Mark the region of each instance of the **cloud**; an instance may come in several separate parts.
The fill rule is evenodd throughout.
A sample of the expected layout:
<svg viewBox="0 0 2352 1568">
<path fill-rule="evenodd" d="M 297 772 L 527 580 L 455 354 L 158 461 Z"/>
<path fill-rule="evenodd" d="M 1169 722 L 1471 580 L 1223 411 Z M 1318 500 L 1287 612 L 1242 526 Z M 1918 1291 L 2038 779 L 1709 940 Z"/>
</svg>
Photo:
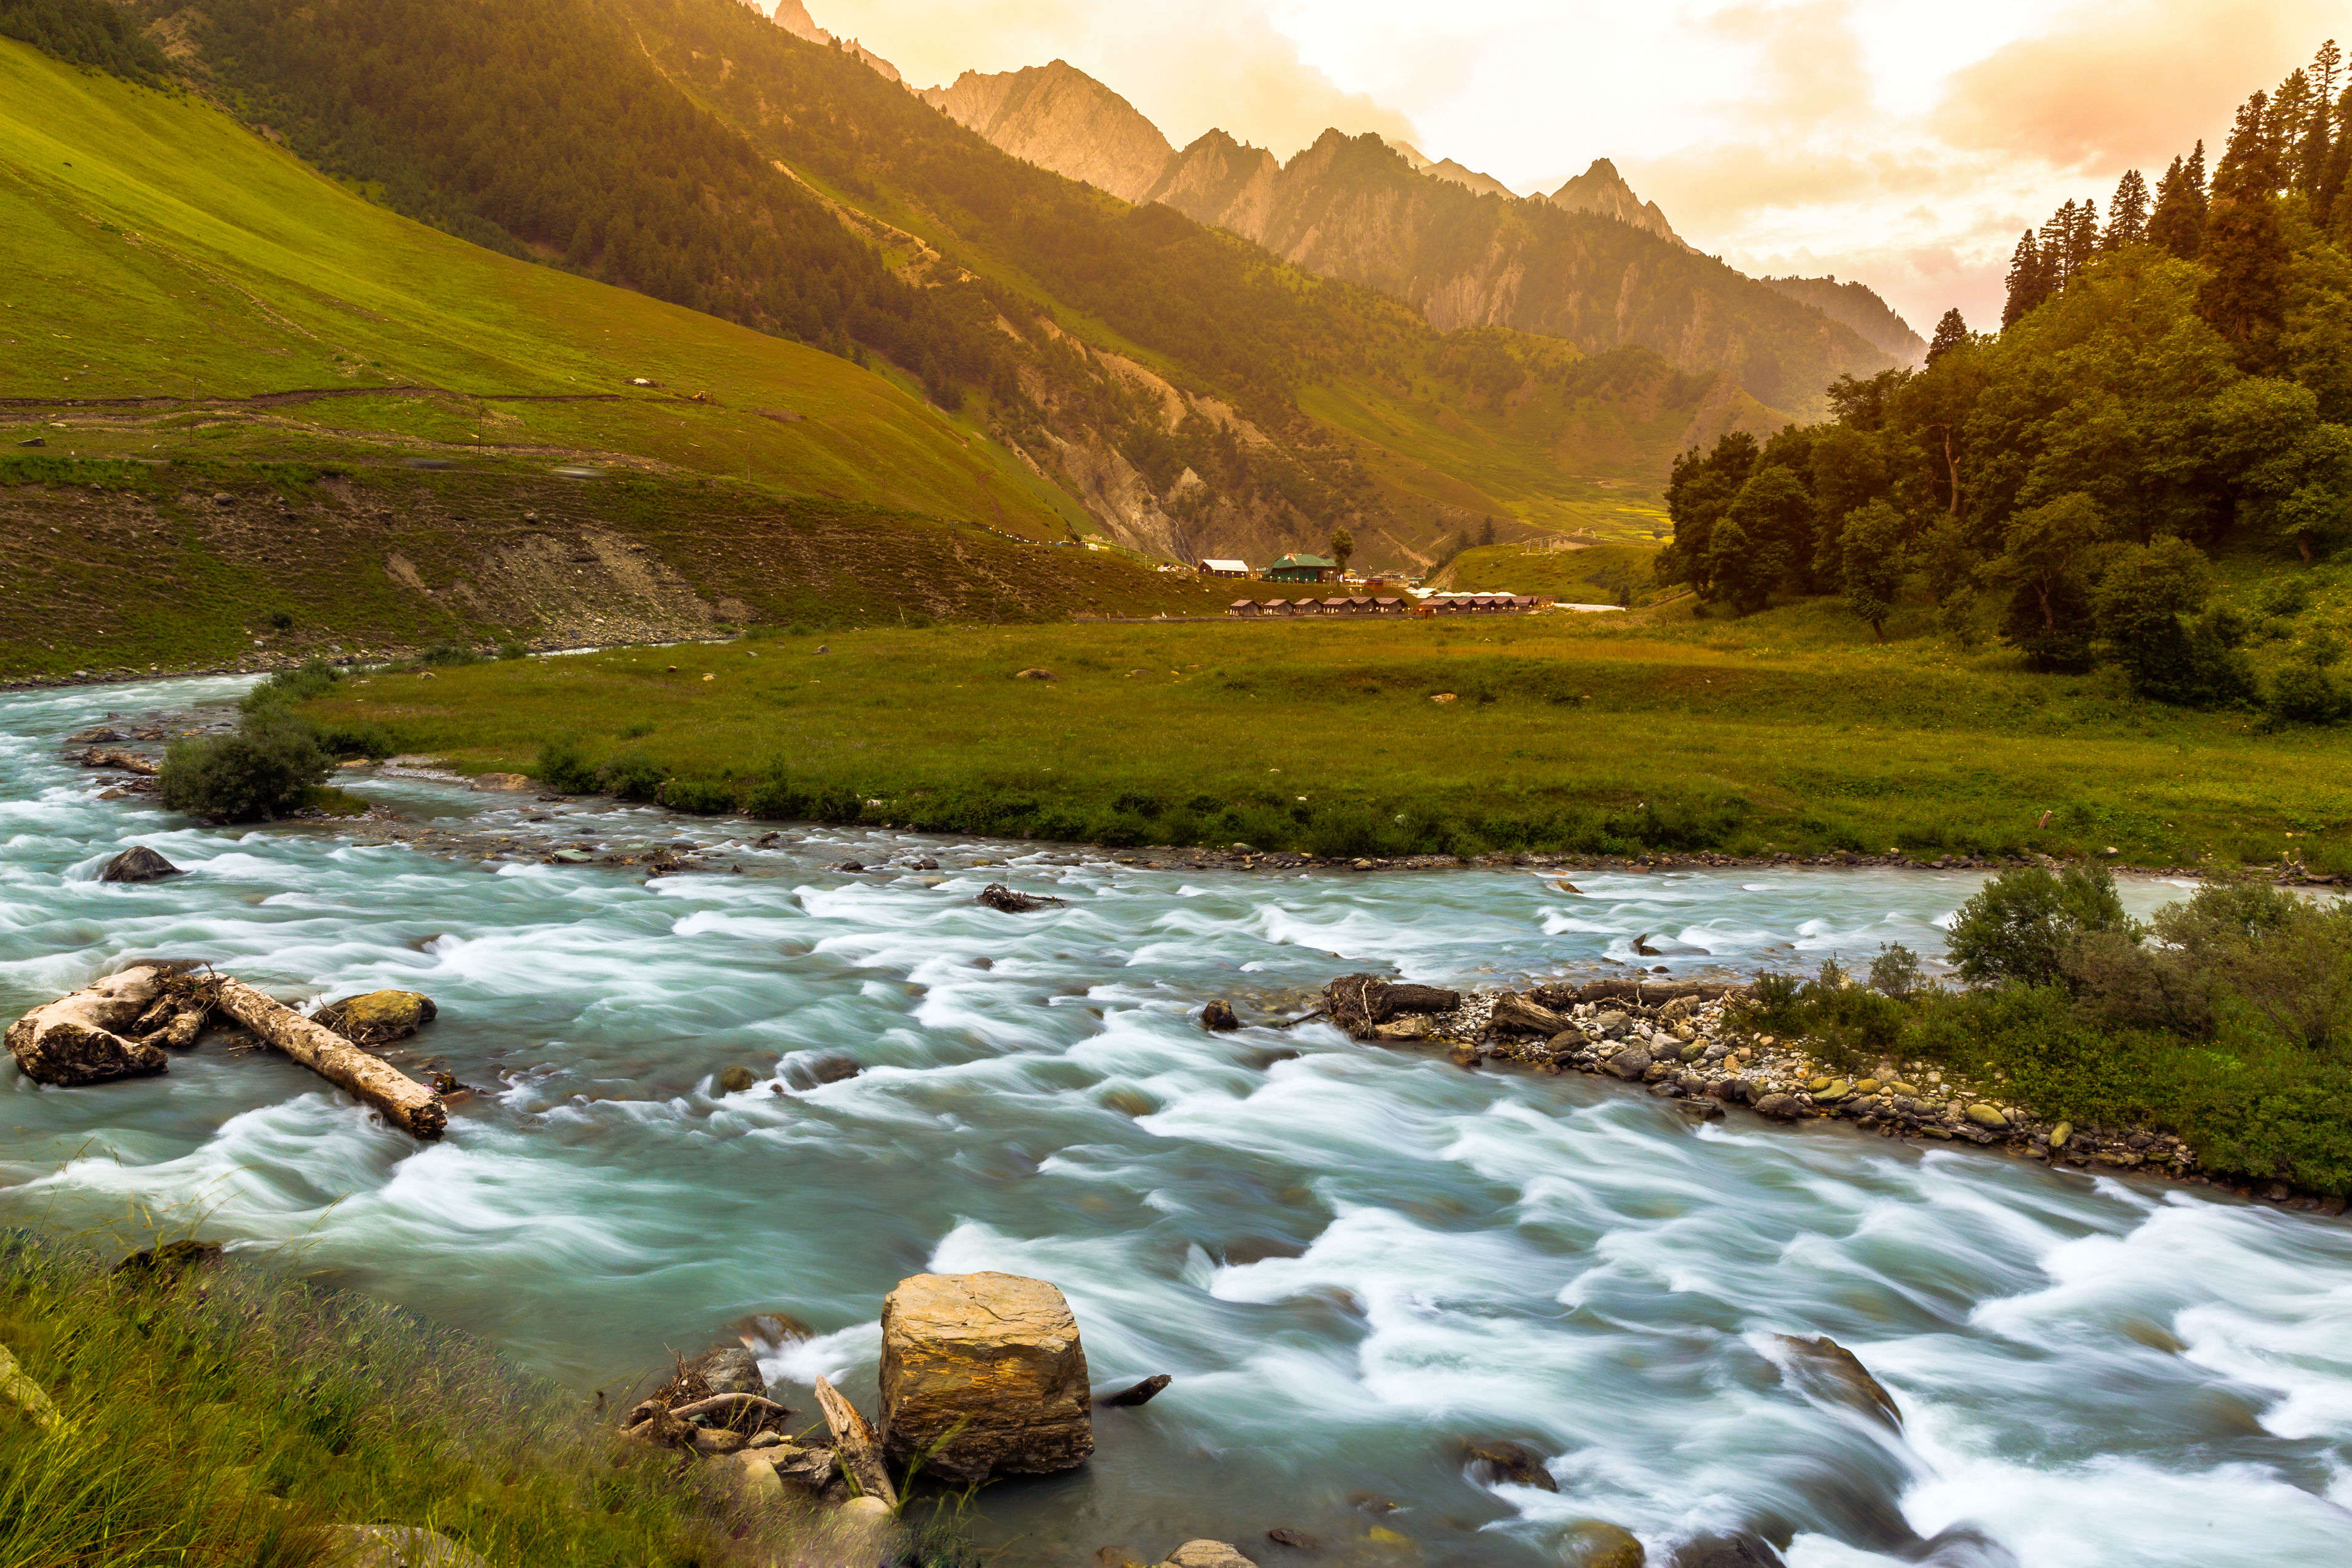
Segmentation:
<svg viewBox="0 0 2352 1568">
<path fill-rule="evenodd" d="M 838 35 L 856 37 L 919 86 L 950 80 L 966 68 L 995 73 L 1061 58 L 1118 90 L 1180 147 L 1213 126 L 1286 158 L 1330 127 L 1410 141 L 1418 135 L 1411 118 L 1367 93 L 1347 89 L 1302 57 L 1297 45 L 1276 26 L 1265 7 L 1244 0 L 1207 0 L 1188 7 L 1105 6 L 1078 0 L 813 0 L 815 22 Z"/>
<path fill-rule="evenodd" d="M 2229 124 L 2233 109 L 2254 90 L 2270 87 L 2306 59 L 2322 37 L 2347 22 L 2340 0 L 2136 0 L 2078 9 L 2045 33 L 2015 41 L 1954 74 L 1928 122 L 1953 145 L 2023 155 L 2069 169 L 2161 165 L 2201 138 L 2214 140 Z"/>
</svg>

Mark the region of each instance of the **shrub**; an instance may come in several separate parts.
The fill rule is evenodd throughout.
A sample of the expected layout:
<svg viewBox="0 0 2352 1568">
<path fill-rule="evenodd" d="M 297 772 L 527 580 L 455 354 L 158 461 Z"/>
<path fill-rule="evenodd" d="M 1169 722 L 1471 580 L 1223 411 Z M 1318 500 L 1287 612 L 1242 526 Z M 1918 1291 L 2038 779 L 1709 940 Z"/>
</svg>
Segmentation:
<svg viewBox="0 0 2352 1568">
<path fill-rule="evenodd" d="M 597 775 L 578 741 L 568 737 L 550 741 L 542 747 L 538 758 L 536 777 L 544 788 L 563 794 L 583 794 L 592 792 L 597 786 Z"/>
<path fill-rule="evenodd" d="M 278 672 L 259 682 L 240 703 L 241 711 L 250 714 L 274 705 L 290 705 L 308 701 L 328 695 L 341 679 L 341 671 L 323 659 L 314 658 L 293 669 Z"/>
<path fill-rule="evenodd" d="M 271 820 L 300 806 L 305 792 L 324 783 L 332 765 L 312 726 L 273 705 L 247 713 L 236 733 L 177 741 L 167 751 L 159 779 L 159 799 L 166 808 L 216 821 L 239 822 Z"/>
<path fill-rule="evenodd" d="M 2087 931 L 2131 931 L 2110 873 L 2102 865 L 2073 867 L 2057 878 L 2039 867 L 2020 867 L 2000 874 L 1959 908 L 1948 946 L 1962 977 L 1973 983 L 2011 979 L 2037 985 L 2058 981 L 2063 974 L 2066 956 L 2076 936 Z"/>
<path fill-rule="evenodd" d="M 1899 999 L 1908 999 L 1917 994 L 1924 983 L 1916 955 L 1902 944 L 1883 946 L 1871 967 L 1868 978 L 1869 986 L 1878 993 Z"/>
<path fill-rule="evenodd" d="M 417 663 L 425 666 L 452 667 L 470 665 L 489 662 L 478 649 L 442 641 L 428 647 L 417 656 Z"/>
<path fill-rule="evenodd" d="M 2315 664 L 2298 661 L 2284 665 L 2273 678 L 2263 703 L 2268 718 L 2274 725 L 2329 726 L 2341 723 L 2352 716 L 2352 692 Z"/>
<path fill-rule="evenodd" d="M 382 725 L 360 723 L 356 724 L 323 724 L 316 727 L 320 747 L 333 757 L 343 758 L 356 757 L 380 759 L 396 754 L 400 748 L 397 739 Z"/>
<path fill-rule="evenodd" d="M 724 780 L 671 779 L 661 789 L 660 797 L 662 803 L 676 810 L 691 814 L 718 815 L 729 813 L 736 810 L 736 792 L 731 783 Z"/>
<path fill-rule="evenodd" d="M 643 750 L 634 749 L 614 755 L 596 769 L 595 785 L 600 791 L 625 800 L 650 802 L 657 800 L 667 776 L 660 765 Z"/>
</svg>

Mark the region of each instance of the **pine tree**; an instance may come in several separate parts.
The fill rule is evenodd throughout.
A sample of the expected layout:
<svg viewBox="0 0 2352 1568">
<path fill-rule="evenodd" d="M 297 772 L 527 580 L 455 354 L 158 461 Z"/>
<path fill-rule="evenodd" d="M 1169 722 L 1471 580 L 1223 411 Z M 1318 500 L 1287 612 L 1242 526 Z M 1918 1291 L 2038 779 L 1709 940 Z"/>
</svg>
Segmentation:
<svg viewBox="0 0 2352 1568">
<path fill-rule="evenodd" d="M 2075 211 L 2066 231 L 2063 261 L 2063 275 L 2070 283 L 2096 256 L 2100 232 L 2096 207 L 2093 200 L 2086 197 Z"/>
<path fill-rule="evenodd" d="M 2310 70 L 2314 101 L 2296 154 L 2294 183 L 2313 203 L 2315 220 L 2325 228 L 2330 193 L 2326 188 L 2336 144 L 2335 123 L 2342 55 L 2332 38 L 2320 46 Z"/>
<path fill-rule="evenodd" d="M 2200 138 L 2196 143 L 2185 170 L 2186 188 L 2200 230 L 2210 213 L 2205 147 Z"/>
<path fill-rule="evenodd" d="M 2195 260 L 2201 242 L 2203 220 L 2199 209 L 2201 204 L 2191 194 L 2189 174 L 2181 159 L 2176 156 L 2158 183 L 2156 205 L 2147 226 L 2147 241 L 2181 260 Z"/>
<path fill-rule="evenodd" d="M 2004 329 L 2015 324 L 2045 301 L 2053 290 L 2034 231 L 2026 230 L 2013 253 L 2007 278 L 2007 292 L 2001 323 Z"/>
<path fill-rule="evenodd" d="M 2112 252 L 2146 243 L 2149 236 L 2148 225 L 2149 194 L 2143 176 L 2137 169 L 2127 170 L 2120 180 L 2111 204 L 2107 226 L 2102 241 L 2102 249 Z"/>
<path fill-rule="evenodd" d="M 2334 117 L 2333 140 L 2327 165 L 2314 195 L 2315 220 L 2325 227 L 2333 220 L 2339 228 L 2352 220 L 2352 202 L 2341 199 L 2348 180 L 2352 180 L 2352 88 L 2347 88 L 2337 100 Z"/>
<path fill-rule="evenodd" d="M 2070 199 L 2043 225 L 2038 235 L 2038 251 L 2046 290 L 2044 298 L 2063 291 L 2070 277 L 2068 262 L 2072 252 L 2072 240 L 2077 225 L 2075 204 Z"/>
<path fill-rule="evenodd" d="M 2275 195 L 2276 173 L 2266 95 L 2257 92 L 2239 111 L 2232 135 L 2216 175 L 2211 205 L 2200 257 L 2210 271 L 2198 290 L 2198 312 L 2233 345 L 2242 365 L 2259 371 L 2274 360 L 2284 312 L 2289 249 Z"/>
<path fill-rule="evenodd" d="M 1969 336 L 1968 329 L 1960 311 L 1956 308 L 1950 308 L 1940 318 L 1927 352 L 1926 363 L 1932 365 L 1945 354 L 1962 345 Z"/>
</svg>

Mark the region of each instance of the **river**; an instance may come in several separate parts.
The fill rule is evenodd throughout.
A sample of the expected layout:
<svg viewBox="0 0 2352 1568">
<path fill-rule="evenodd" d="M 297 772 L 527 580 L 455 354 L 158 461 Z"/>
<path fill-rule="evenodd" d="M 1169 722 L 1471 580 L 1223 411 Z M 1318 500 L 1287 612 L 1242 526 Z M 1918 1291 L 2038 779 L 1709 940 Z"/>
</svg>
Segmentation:
<svg viewBox="0 0 2352 1568">
<path fill-rule="evenodd" d="M 1893 940 L 1929 954 L 1972 877 L 1877 871 L 1577 874 L 1579 895 L 1525 870 L 1288 874 L 1130 869 L 1084 851 L 799 828 L 761 850 L 753 826 L 379 779 L 355 788 L 423 818 L 477 816 L 531 842 L 706 845 L 740 876 L 441 858 L 316 826 L 209 830 L 97 793 L 58 739 L 107 714 L 227 700 L 239 681 L 0 695 L 0 1012 L 11 1018 L 137 954 L 205 958 L 291 998 L 412 987 L 441 1007 L 418 1055 L 492 1091 L 455 1113 L 446 1142 L 420 1148 L 283 1060 L 198 1050 L 154 1081 L 43 1091 L 7 1070 L 0 1218 L 136 1238 L 158 1228 L 233 1240 L 476 1332 L 583 1393 L 713 1343 L 750 1313 L 789 1313 L 813 1333 L 769 1349 L 780 1382 L 833 1374 L 870 1409 L 882 1295 L 908 1273 L 997 1269 L 1053 1280 L 1073 1302 L 1098 1388 L 1171 1373 L 1154 1404 L 1100 1414 L 1096 1459 L 1081 1473 L 985 1490 L 978 1534 L 1003 1563 L 1079 1564 L 1113 1544 L 1150 1560 L 1204 1534 L 1279 1564 L 1270 1526 L 1318 1536 L 1326 1563 L 1510 1565 L 1562 1562 L 1577 1520 L 1609 1520 L 1643 1536 L 1655 1563 L 1704 1532 L 1780 1521 L 1796 1568 L 1923 1562 L 2048 1568 L 2352 1563 L 2352 1228 L 2181 1188 L 1874 1138 L 1841 1124 L 1698 1124 L 1614 1082 L 1459 1070 L 1434 1054 L 1357 1046 L 1322 1026 L 1210 1036 L 1192 1019 L 1218 994 L 1254 1019 L 1351 968 L 1452 984 L 1606 969 L 1643 932 L 1673 938 L 1680 972 L 1863 959 Z M 1774 1334 L 1830 1335 L 1857 1353 L 1902 1406 L 1900 1436 L 1807 1396 L 1773 1360 Z M 1546 1456 L 1559 1491 L 1479 1485 L 1462 1459 L 1463 1437 L 1522 1440 Z M 134 841 L 156 847 L 189 874 L 144 887 L 99 883 L 104 860 Z M 1063 908 L 1012 917 L 971 902 L 988 880 L 1060 896 Z M 934 854 L 941 870 L 842 874 L 830 864 Z M 740 1063 L 761 1080 L 722 1097 L 713 1077 Z M 856 1076 L 819 1082 L 824 1057 L 854 1059 Z M 2134 884 L 2142 910 L 2180 890 Z"/>
</svg>

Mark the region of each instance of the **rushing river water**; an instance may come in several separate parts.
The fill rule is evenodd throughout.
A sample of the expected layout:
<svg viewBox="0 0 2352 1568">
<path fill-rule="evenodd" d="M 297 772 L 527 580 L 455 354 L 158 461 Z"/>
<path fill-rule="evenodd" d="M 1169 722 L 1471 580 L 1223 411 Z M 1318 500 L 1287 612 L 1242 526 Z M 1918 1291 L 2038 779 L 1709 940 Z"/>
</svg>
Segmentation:
<svg viewBox="0 0 2352 1568">
<path fill-rule="evenodd" d="M 226 698 L 236 682 L 0 695 L 0 1011 L 11 1017 L 138 954 L 205 958 L 293 998 L 413 987 L 442 1009 L 418 1053 L 494 1092 L 455 1113 L 446 1142 L 420 1148 L 283 1060 L 198 1050 L 159 1080 L 57 1092 L 7 1074 L 0 1216 L 68 1228 L 157 1227 L 247 1242 L 480 1333 L 584 1392 L 715 1342 L 749 1313 L 787 1313 L 814 1332 L 769 1357 L 782 1383 L 833 1373 L 870 1408 L 881 1296 L 907 1273 L 996 1269 L 1053 1280 L 1074 1303 L 1098 1388 L 1166 1371 L 1174 1385 L 1147 1408 L 1102 1412 L 1097 1458 L 1079 1474 L 990 1489 L 981 1533 L 1004 1563 L 1078 1564 L 1114 1543 L 1151 1561 L 1185 1538 L 1222 1537 L 1273 1565 L 1273 1525 L 1319 1536 L 1327 1563 L 1504 1564 L 1559 1562 L 1584 1518 L 1633 1529 L 1659 1561 L 1705 1531 L 1780 1521 L 1796 1568 L 1919 1562 L 2084 1568 L 2352 1563 L 2352 1228 L 2159 1185 L 2105 1179 L 1821 1126 L 1702 1125 L 1614 1082 L 1462 1071 L 1428 1053 L 1360 1047 L 1321 1026 L 1210 1036 L 1192 1019 L 1213 994 L 1255 1016 L 1356 967 L 1451 983 L 1596 970 L 1645 931 L 1676 938 L 1682 970 L 1866 958 L 1888 940 L 1929 951 L 1972 878 L 1885 873 L 1580 873 L 1580 897 L 1526 871 L 1286 875 L 1123 868 L 1089 853 L 810 829 L 758 850 L 747 827 L 600 805 L 555 808 L 389 779 L 358 788 L 421 816 L 472 814 L 562 842 L 724 844 L 740 876 L 442 859 L 313 827 L 214 831 L 96 795 L 58 739 L 104 715 Z M 1859 1354 L 1904 1408 L 1900 1437 L 1808 1395 L 1773 1359 L 1773 1333 L 1829 1334 Z M 1547 1455 L 1559 1491 L 1479 1485 L 1465 1469 L 1462 1438 L 1517 1438 Z M 100 884 L 98 868 L 131 841 L 155 846 L 190 874 L 145 887 Z M 971 902 L 989 879 L 1059 895 L 1064 908 L 1010 917 Z M 843 875 L 827 865 L 932 853 L 944 869 Z M 734 1063 L 762 1082 L 722 1098 L 713 1076 Z M 854 1058 L 858 1076 L 820 1083 L 818 1060 Z"/>
</svg>

